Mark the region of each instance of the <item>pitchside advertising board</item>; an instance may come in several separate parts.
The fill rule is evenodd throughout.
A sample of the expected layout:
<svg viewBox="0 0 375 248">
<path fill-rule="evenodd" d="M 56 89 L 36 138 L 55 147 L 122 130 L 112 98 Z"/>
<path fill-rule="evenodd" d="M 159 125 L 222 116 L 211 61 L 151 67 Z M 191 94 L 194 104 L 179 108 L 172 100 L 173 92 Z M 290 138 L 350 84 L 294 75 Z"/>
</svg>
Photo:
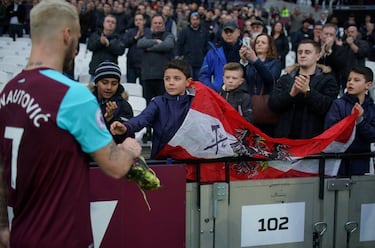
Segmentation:
<svg viewBox="0 0 375 248">
<path fill-rule="evenodd" d="M 250 247 L 254 246 L 278 244 L 289 243 L 304 242 L 305 210 L 305 202 L 296 202 L 294 203 L 266 204 L 242 206 L 241 221 L 241 247 Z"/>
</svg>

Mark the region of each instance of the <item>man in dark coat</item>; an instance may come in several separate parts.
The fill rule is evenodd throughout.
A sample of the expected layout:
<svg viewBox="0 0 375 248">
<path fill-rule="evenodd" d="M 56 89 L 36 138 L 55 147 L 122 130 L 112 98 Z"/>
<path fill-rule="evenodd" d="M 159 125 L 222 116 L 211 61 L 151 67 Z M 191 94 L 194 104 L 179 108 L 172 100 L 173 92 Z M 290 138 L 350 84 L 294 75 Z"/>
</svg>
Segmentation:
<svg viewBox="0 0 375 248">
<path fill-rule="evenodd" d="M 208 33 L 206 29 L 200 24 L 200 18 L 198 12 L 193 12 L 190 16 L 189 20 L 190 24 L 180 32 L 177 42 L 177 55 L 190 64 L 192 68 L 192 76 L 193 80 L 198 80 L 199 72 L 208 49 Z"/>
<path fill-rule="evenodd" d="M 89 39 L 87 44 L 87 48 L 92 52 L 92 57 L 91 61 L 89 65 L 89 74 L 94 75 L 95 70 L 98 65 L 102 62 L 107 61 L 112 62 L 118 65 L 118 57 L 122 55 L 125 51 L 125 46 L 122 40 L 119 35 L 115 33 L 116 23 L 116 19 L 113 15 L 108 15 L 104 18 L 103 29 L 97 32 L 92 33 Z"/>
<path fill-rule="evenodd" d="M 339 91 L 336 81 L 329 68 L 324 66 L 319 66 L 317 63 L 320 57 L 320 48 L 319 44 L 312 40 L 302 40 L 298 46 L 297 53 L 298 64 L 286 68 L 287 74 L 280 77 L 275 86 L 269 100 L 269 107 L 275 112 L 280 114 L 280 119 L 275 129 L 275 137 L 282 137 L 296 139 L 303 139 L 311 138 L 318 135 L 324 131 L 324 119 L 334 99 L 336 99 Z"/>
<path fill-rule="evenodd" d="M 14 2 L 7 7 L 6 11 L 7 17 L 8 22 L 9 20 L 9 36 L 14 38 L 13 39 L 14 41 L 17 34 L 17 37 L 23 37 L 23 30 L 25 22 L 26 16 L 26 10 L 25 6 L 22 2 L 21 0 L 15 0 Z"/>
<path fill-rule="evenodd" d="M 137 47 L 137 41 L 143 37 L 145 32 L 150 33 L 150 29 L 145 27 L 146 21 L 143 14 L 137 13 L 134 17 L 134 23 L 135 27 L 128 29 L 124 35 L 123 39 L 126 48 L 128 48 L 127 55 L 126 65 L 127 71 L 126 75 L 128 83 L 136 83 L 136 79 L 139 78 L 140 84 L 144 85 L 141 78 L 141 70 L 143 50 Z"/>
</svg>

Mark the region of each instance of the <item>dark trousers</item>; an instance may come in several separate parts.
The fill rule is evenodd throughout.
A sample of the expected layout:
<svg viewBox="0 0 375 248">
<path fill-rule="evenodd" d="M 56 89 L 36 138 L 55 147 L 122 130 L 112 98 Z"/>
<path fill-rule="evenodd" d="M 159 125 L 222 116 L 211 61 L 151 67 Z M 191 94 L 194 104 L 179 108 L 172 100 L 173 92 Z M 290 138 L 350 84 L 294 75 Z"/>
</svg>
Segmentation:
<svg viewBox="0 0 375 248">
<path fill-rule="evenodd" d="M 8 32 L 9 30 L 9 36 L 13 38 L 14 42 L 16 39 L 16 34 L 18 38 L 19 37 L 23 37 L 23 28 L 24 28 L 23 24 L 10 24 L 9 27 Z"/>
<path fill-rule="evenodd" d="M 201 67 L 192 67 L 192 77 L 193 81 L 199 81 L 199 72 Z"/>
<path fill-rule="evenodd" d="M 139 68 L 129 67 L 131 66 L 127 65 L 127 72 L 126 76 L 127 80 L 127 83 L 136 83 L 136 79 L 139 78 L 139 81 L 142 86 L 143 84 L 143 83 L 141 79 L 141 69 Z"/>
<path fill-rule="evenodd" d="M 150 79 L 146 80 L 143 80 L 143 95 L 147 102 L 147 105 L 153 97 L 164 94 L 165 90 L 164 86 L 164 82 L 163 79 Z"/>
</svg>

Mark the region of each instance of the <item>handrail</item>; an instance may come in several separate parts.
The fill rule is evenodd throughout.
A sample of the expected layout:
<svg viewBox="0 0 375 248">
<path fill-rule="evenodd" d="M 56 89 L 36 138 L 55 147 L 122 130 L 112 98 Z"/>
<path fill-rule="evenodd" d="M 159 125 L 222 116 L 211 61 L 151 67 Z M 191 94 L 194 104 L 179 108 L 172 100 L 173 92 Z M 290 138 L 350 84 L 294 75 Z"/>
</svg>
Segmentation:
<svg viewBox="0 0 375 248">
<path fill-rule="evenodd" d="M 200 174 L 200 165 L 206 163 L 213 163 L 220 162 L 225 163 L 225 174 L 226 174 L 224 182 L 228 184 L 228 190 L 230 186 L 229 163 L 233 162 L 246 161 L 272 161 L 265 158 L 257 158 L 242 156 L 238 157 L 226 157 L 214 159 L 199 159 L 177 160 L 173 160 L 169 158 L 164 160 L 146 159 L 147 164 L 150 166 L 156 165 L 175 164 L 184 164 L 197 165 L 196 175 L 198 187 L 197 194 L 197 206 L 200 210 L 200 188 L 202 185 Z M 319 160 L 318 166 L 319 184 L 319 199 L 322 200 L 324 199 L 324 181 L 325 177 L 324 173 L 325 169 L 325 159 L 349 159 L 368 158 L 375 157 L 375 152 L 367 152 L 365 153 L 322 153 L 299 158 L 299 160 L 310 160 L 312 159 Z M 89 167 L 97 167 L 96 162 L 91 162 Z M 230 194 L 228 194 L 228 204 L 230 204 Z"/>
<path fill-rule="evenodd" d="M 256 158 L 244 156 L 239 156 L 237 157 L 227 157 L 212 159 L 191 159 L 181 160 L 165 159 L 161 160 L 151 159 L 146 159 L 147 164 L 151 166 L 153 165 L 170 164 L 182 164 L 186 163 L 191 164 L 197 164 L 208 163 L 223 162 L 223 163 L 227 162 L 250 161 L 273 161 L 265 158 Z M 299 158 L 300 160 L 321 159 L 346 159 L 351 158 L 349 159 L 368 158 L 375 157 L 375 152 L 367 152 L 365 153 L 322 153 Z M 90 162 L 90 167 L 95 167 L 97 166 L 96 162 Z"/>
</svg>

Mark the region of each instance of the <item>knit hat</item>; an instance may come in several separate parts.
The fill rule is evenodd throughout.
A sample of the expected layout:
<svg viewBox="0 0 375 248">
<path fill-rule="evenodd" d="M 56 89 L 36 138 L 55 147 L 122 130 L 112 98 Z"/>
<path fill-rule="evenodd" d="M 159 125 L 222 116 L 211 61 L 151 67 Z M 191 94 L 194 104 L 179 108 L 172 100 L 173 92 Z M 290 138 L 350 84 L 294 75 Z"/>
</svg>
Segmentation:
<svg viewBox="0 0 375 248">
<path fill-rule="evenodd" d="M 120 82 L 121 75 L 121 71 L 118 65 L 112 62 L 101 62 L 97 67 L 94 74 L 94 82 L 96 83 L 100 80 L 104 78 L 115 78 L 119 80 Z"/>
</svg>

